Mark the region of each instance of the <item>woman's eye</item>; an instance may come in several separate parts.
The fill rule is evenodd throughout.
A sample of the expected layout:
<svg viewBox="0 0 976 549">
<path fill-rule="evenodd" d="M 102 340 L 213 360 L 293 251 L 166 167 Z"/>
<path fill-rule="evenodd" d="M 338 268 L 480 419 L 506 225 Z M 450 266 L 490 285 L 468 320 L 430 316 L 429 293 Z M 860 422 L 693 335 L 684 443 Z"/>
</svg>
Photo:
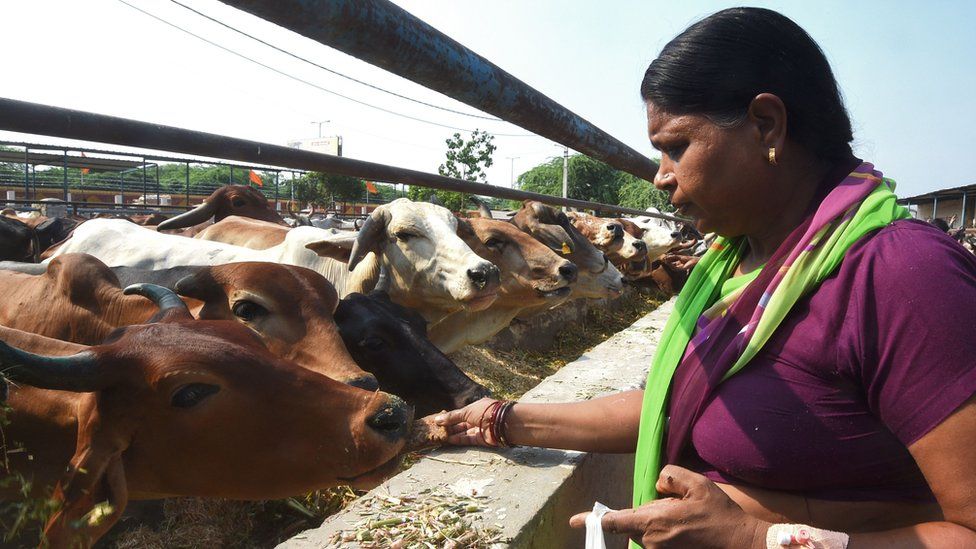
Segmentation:
<svg viewBox="0 0 976 549">
<path fill-rule="evenodd" d="M 178 389 L 173 395 L 171 399 L 171 405 L 178 408 L 188 408 L 194 406 L 215 393 L 219 392 L 220 388 L 215 385 L 199 383 L 192 383 L 184 386 Z"/>
<path fill-rule="evenodd" d="M 252 321 L 259 316 L 268 313 L 265 309 L 256 303 L 249 301 L 238 301 L 233 306 L 232 311 L 235 316 L 245 321 Z"/>
<path fill-rule="evenodd" d="M 681 145 L 674 147 L 667 147 L 662 149 L 662 153 L 668 156 L 672 161 L 676 162 L 680 161 L 681 157 L 685 151 L 688 145 Z"/>
<path fill-rule="evenodd" d="M 377 350 L 381 349 L 385 345 L 384 341 L 380 338 L 375 336 L 371 336 L 366 338 L 359 343 L 359 346 L 372 350 Z"/>
</svg>

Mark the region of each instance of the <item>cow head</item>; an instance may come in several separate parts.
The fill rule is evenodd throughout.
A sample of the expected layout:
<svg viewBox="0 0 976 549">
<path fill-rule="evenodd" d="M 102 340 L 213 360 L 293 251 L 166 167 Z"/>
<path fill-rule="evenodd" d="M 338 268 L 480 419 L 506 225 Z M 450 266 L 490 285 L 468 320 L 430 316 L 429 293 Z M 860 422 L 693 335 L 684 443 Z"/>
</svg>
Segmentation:
<svg viewBox="0 0 976 549">
<path fill-rule="evenodd" d="M 42 389 L 88 393 L 79 400 L 77 445 L 66 474 L 53 493 L 62 506 L 47 524 L 46 533 L 51 546 L 88 545 L 105 533 L 119 517 L 132 490 L 142 496 L 195 496 L 252 499 L 278 498 L 341 484 L 371 485 L 396 468 L 413 412 L 397 397 L 350 387 L 270 354 L 251 331 L 235 322 L 194 320 L 178 296 L 158 286 L 144 285 L 127 289 L 153 298 L 162 308 L 154 323 L 121 328 L 104 343 L 63 358 L 28 353 L 0 342 L 0 362 L 8 379 Z M 101 513 L 92 513 L 100 502 L 107 502 Z"/>
<path fill-rule="evenodd" d="M 319 373 L 363 389 L 376 390 L 377 380 L 358 366 L 344 347 L 333 317 L 339 300 L 335 288 L 322 276 L 314 271 L 301 267 L 264 262 L 243 262 L 202 268 L 176 283 L 175 290 L 181 295 L 202 301 L 203 305 L 197 314 L 202 319 L 236 320 L 254 330 L 272 353 Z"/>
<path fill-rule="evenodd" d="M 576 282 L 578 269 L 575 264 L 561 257 L 549 248 L 510 223 L 486 218 L 473 218 L 468 220 L 458 219 L 458 233 L 467 245 L 476 253 L 499 267 L 501 274 L 503 296 L 499 298 L 507 304 L 531 306 L 543 301 L 562 300 L 569 296 L 572 290 L 571 285 Z"/>
<path fill-rule="evenodd" d="M 468 377 L 443 353 L 435 347 L 427 337 L 426 322 L 417 312 L 393 303 L 384 291 L 374 291 L 367 295 L 353 293 L 341 300 L 336 311 L 336 321 L 345 344 L 357 362 L 375 375 L 384 391 L 400 396 L 416 407 L 416 416 L 422 416 L 446 409 L 457 409 L 490 394 L 488 390 Z"/>
<path fill-rule="evenodd" d="M 167 230 L 183 228 L 203 223 L 213 218 L 215 222 L 231 215 L 236 215 L 285 225 L 284 220 L 274 210 L 264 195 L 252 187 L 241 185 L 226 185 L 215 190 L 202 204 L 191 210 L 162 222 L 158 225 L 157 230 Z"/>
<path fill-rule="evenodd" d="M 594 298 L 619 297 L 623 290 L 623 278 L 620 272 L 603 253 L 590 243 L 572 224 L 564 213 L 556 209 L 536 201 L 526 200 L 512 219 L 513 224 L 577 265 L 578 269 L 578 278 L 572 294 L 577 297 Z"/>
<path fill-rule="evenodd" d="M 424 309 L 432 306 L 442 309 L 456 310 L 460 308 L 477 311 L 486 308 L 496 299 L 499 285 L 499 272 L 497 267 L 478 256 L 457 236 L 457 220 L 447 208 L 427 203 L 415 202 L 402 198 L 376 208 L 366 220 L 352 244 L 348 262 L 348 269 L 352 272 L 369 253 L 373 253 L 381 266 L 387 268 L 391 280 L 390 293 L 392 298 L 403 305 Z M 321 241 L 308 244 L 308 248 L 323 256 L 335 253 L 335 242 Z"/>
<path fill-rule="evenodd" d="M 603 218 L 580 212 L 569 212 L 568 216 L 573 225 L 595 246 L 606 254 L 613 263 L 618 266 L 629 261 L 642 261 L 647 255 L 647 248 L 645 243 L 625 230 L 624 224 L 619 219 Z"/>
</svg>

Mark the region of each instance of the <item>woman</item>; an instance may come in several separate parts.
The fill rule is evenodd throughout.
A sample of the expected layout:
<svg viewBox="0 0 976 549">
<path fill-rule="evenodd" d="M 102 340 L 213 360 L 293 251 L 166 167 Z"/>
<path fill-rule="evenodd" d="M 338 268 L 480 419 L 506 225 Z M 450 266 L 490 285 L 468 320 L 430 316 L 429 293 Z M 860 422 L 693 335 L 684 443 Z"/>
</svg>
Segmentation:
<svg viewBox="0 0 976 549">
<path fill-rule="evenodd" d="M 668 44 L 647 70 L 642 86 L 651 143 L 663 154 L 655 186 L 668 192 L 679 213 L 695 218 L 698 230 L 722 235 L 692 272 L 659 345 L 645 391 L 633 391 L 580 403 L 502 405 L 486 399 L 438 417 L 456 444 L 527 445 L 601 452 L 637 452 L 633 509 L 607 513 L 602 520 L 605 529 L 624 534 L 645 546 L 718 547 L 894 547 L 976 546 L 976 367 L 976 319 L 976 260 L 938 230 L 908 218 L 879 172 L 852 156 L 851 126 L 829 65 L 815 42 L 791 20 L 766 9 L 739 8 L 721 11 L 691 26 Z M 582 526 L 585 512 L 570 519 L 574 527 Z"/>
</svg>

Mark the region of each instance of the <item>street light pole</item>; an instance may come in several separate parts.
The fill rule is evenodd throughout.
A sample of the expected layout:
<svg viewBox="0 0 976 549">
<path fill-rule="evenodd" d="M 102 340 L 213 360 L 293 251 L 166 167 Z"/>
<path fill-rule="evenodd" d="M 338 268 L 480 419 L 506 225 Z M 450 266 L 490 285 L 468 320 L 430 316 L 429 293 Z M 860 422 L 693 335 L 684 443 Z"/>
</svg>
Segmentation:
<svg viewBox="0 0 976 549">
<path fill-rule="evenodd" d="M 568 198 L 568 168 L 569 148 L 564 146 L 563 165 L 562 194 L 562 198 Z M 561 208 L 565 211 L 566 207 Z"/>
<path fill-rule="evenodd" d="M 507 160 L 508 158 L 511 162 L 511 176 L 510 180 L 511 182 L 512 188 L 516 188 L 515 182 L 516 184 L 514 177 L 514 160 L 521 158 L 519 157 L 506 157 Z"/>
<path fill-rule="evenodd" d="M 331 120 L 326 120 L 322 121 L 315 121 L 309 122 L 314 125 L 318 124 L 318 137 L 321 138 L 322 136 L 322 124 L 326 124 L 331 122 Z"/>
</svg>

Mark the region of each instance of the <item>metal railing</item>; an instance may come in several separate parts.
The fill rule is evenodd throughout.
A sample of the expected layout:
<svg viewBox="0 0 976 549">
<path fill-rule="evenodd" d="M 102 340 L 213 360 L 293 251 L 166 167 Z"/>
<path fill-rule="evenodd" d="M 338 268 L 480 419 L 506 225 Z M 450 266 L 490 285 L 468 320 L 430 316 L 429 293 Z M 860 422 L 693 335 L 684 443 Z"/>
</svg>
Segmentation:
<svg viewBox="0 0 976 549">
<path fill-rule="evenodd" d="M 649 215 L 675 221 L 686 220 L 666 214 L 652 214 L 638 209 L 547 195 L 463 180 L 414 170 L 323 154 L 271 144 L 162 125 L 4 98 L 0 98 L 0 110 L 4 115 L 0 120 L 0 129 L 11 131 L 106 143 L 280 167 L 284 169 L 317 171 L 362 178 L 377 182 L 406 184 L 504 199 L 521 200 L 530 199 L 553 205 L 595 210 L 600 212 L 635 215 Z"/>
</svg>

